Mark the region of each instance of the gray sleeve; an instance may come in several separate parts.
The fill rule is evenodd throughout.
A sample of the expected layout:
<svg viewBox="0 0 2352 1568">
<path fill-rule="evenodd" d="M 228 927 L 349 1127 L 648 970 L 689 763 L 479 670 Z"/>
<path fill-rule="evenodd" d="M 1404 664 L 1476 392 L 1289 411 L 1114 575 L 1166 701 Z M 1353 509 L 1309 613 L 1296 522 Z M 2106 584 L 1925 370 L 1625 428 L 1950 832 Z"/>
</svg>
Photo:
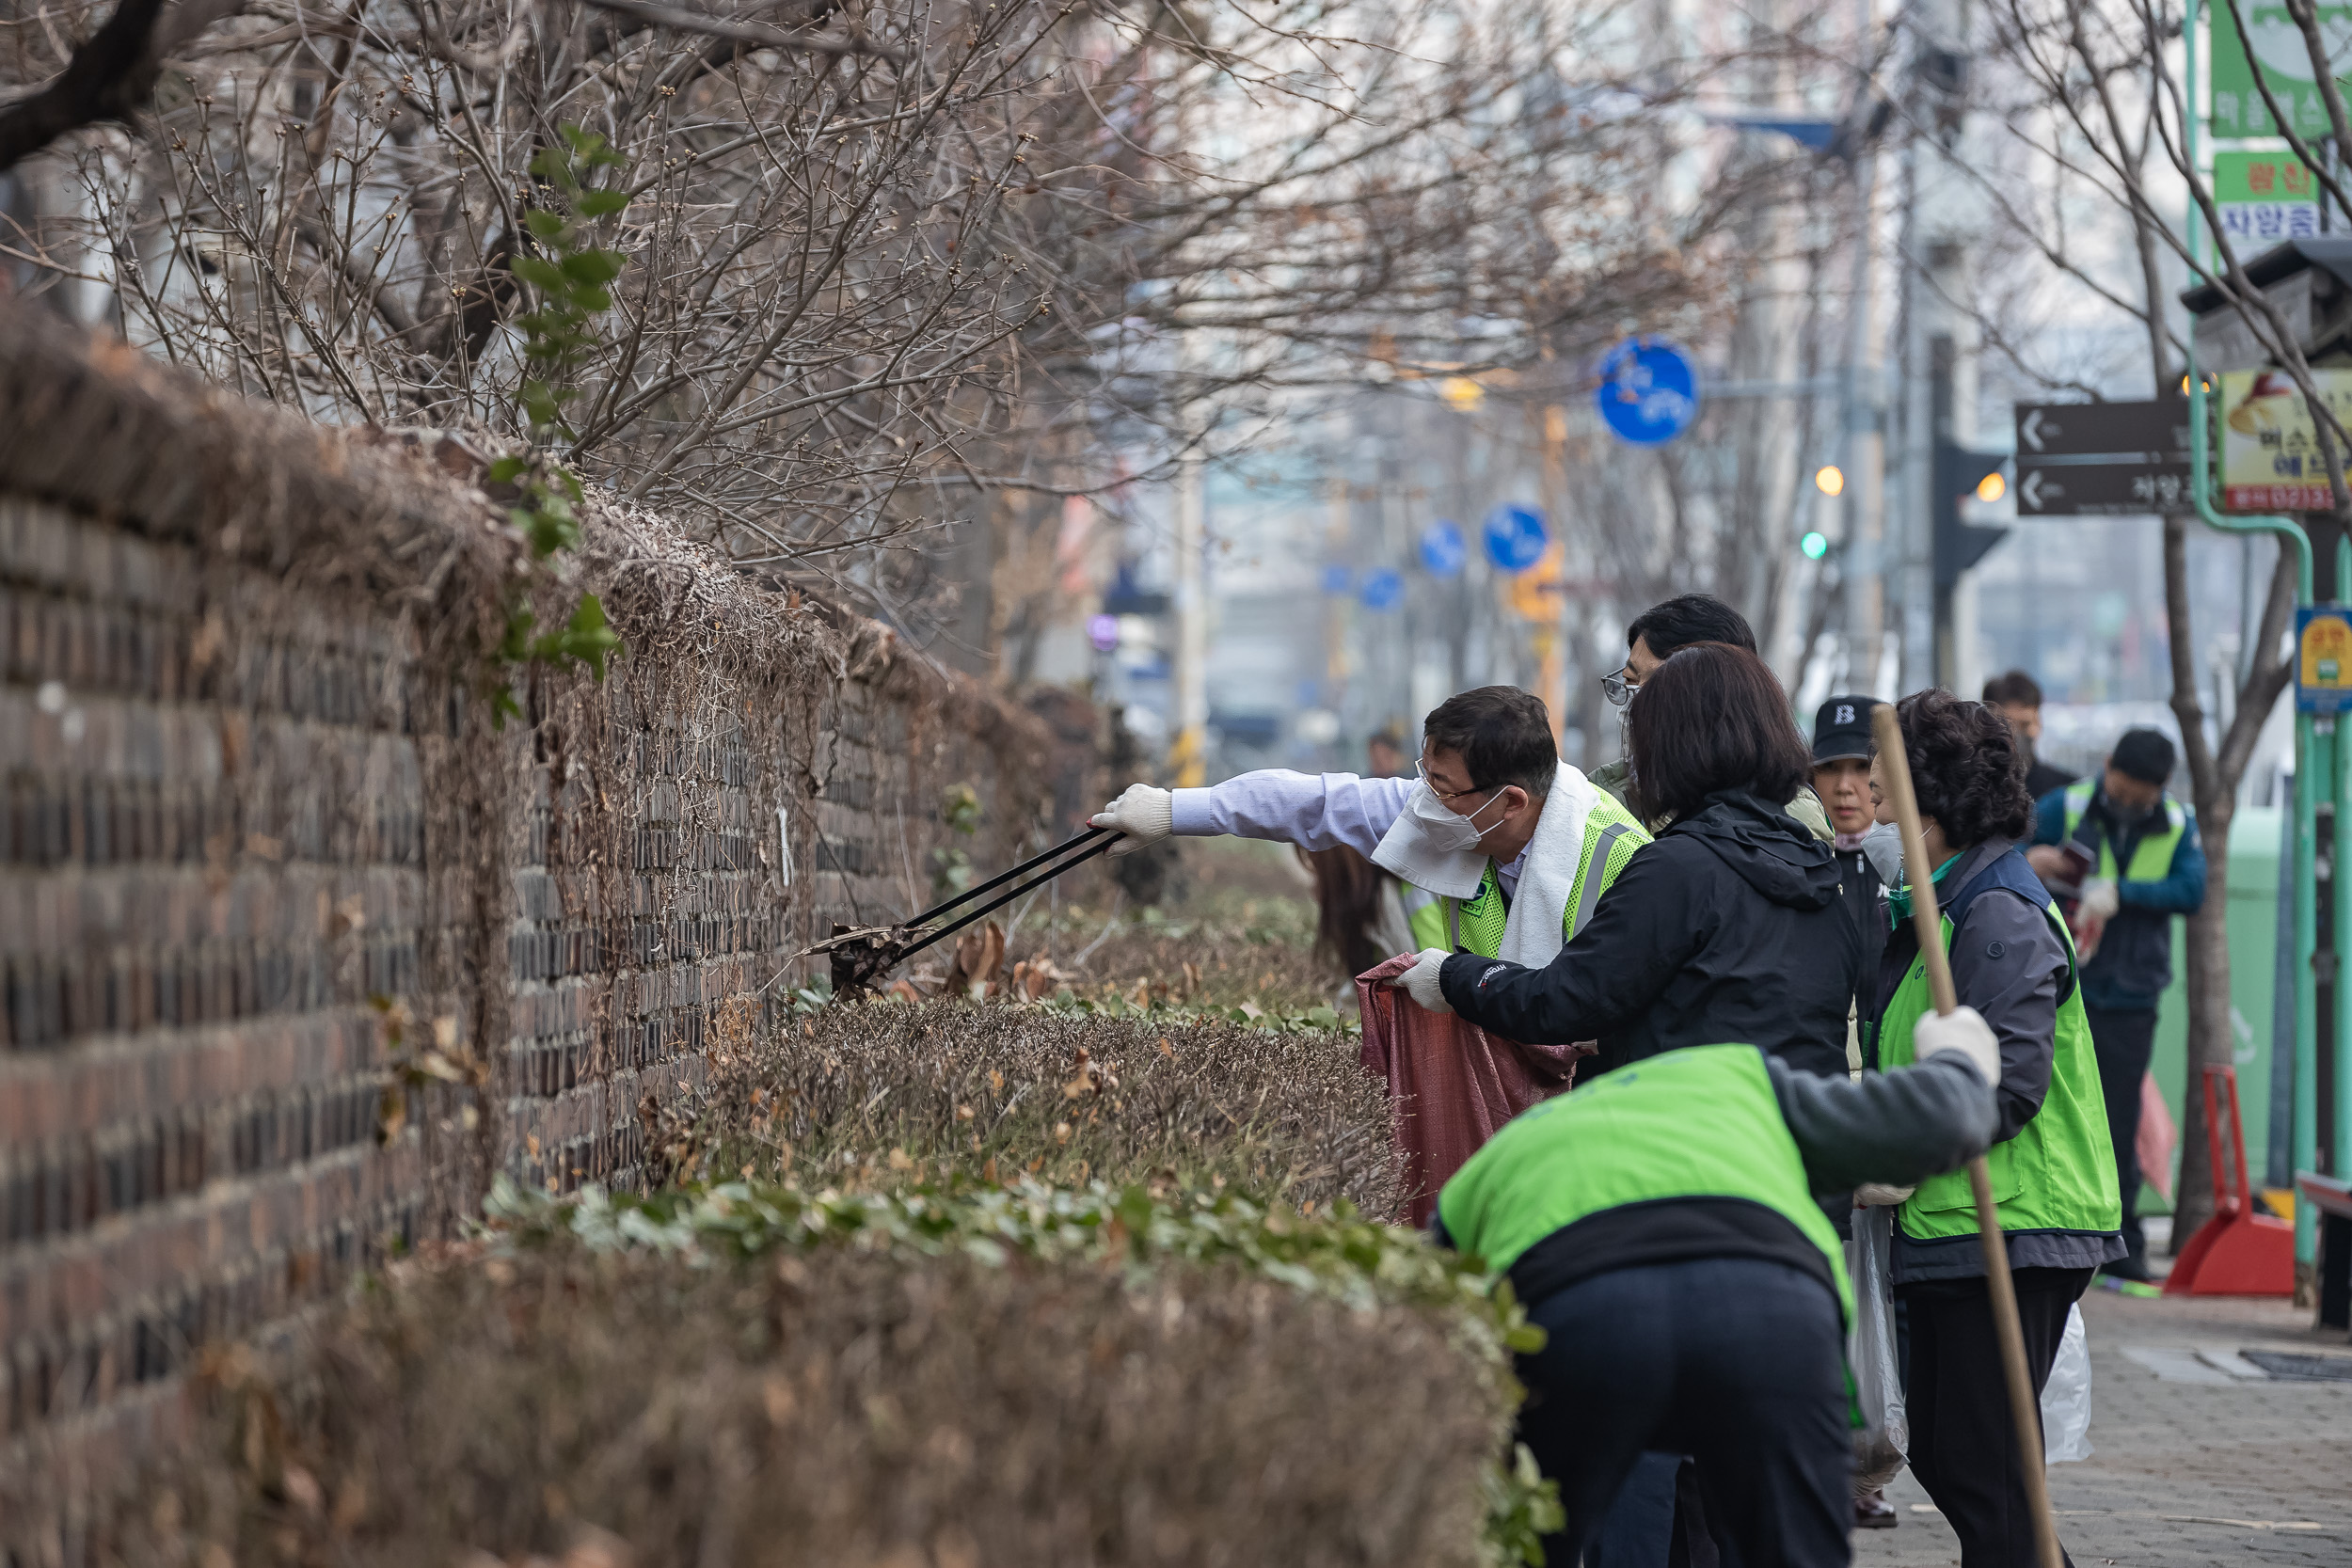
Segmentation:
<svg viewBox="0 0 2352 1568">
<path fill-rule="evenodd" d="M 1913 1067 L 1864 1074 L 1858 1081 L 1791 1070 L 1776 1058 L 1766 1059 L 1777 1101 L 1804 1161 L 1814 1192 L 1848 1192 L 1867 1181 L 1904 1186 L 1954 1168 L 1990 1146 L 1995 1123 L 1994 1093 L 1964 1059 L 1947 1053 Z"/>
<path fill-rule="evenodd" d="M 1993 1030 L 2001 1048 L 2002 1076 L 1997 1091 L 2001 1122 L 1995 1141 L 2010 1138 L 2038 1113 L 2046 1092 L 2053 1069 L 2056 1012 L 2069 967 L 2064 948 L 2043 911 L 2004 889 L 1995 889 L 1973 901 L 1949 950 L 1955 990 L 1961 1003 L 1974 1007 Z"/>
</svg>

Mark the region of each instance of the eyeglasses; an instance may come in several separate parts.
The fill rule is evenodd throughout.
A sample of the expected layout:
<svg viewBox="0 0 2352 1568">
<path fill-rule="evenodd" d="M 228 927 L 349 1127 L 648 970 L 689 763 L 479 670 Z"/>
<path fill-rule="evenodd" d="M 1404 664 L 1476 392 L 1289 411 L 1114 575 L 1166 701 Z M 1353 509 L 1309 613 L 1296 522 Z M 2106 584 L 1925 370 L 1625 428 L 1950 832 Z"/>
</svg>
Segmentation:
<svg viewBox="0 0 2352 1568">
<path fill-rule="evenodd" d="M 1626 706 L 1641 688 L 1638 682 L 1629 680 L 1629 668 L 1622 668 L 1601 678 L 1604 696 L 1609 703 L 1619 707 Z"/>
<path fill-rule="evenodd" d="M 1465 790 L 1450 791 L 1440 789 L 1428 780 L 1424 768 L 1417 761 L 1415 770 L 1417 780 L 1429 789 L 1432 795 L 1451 809 L 1451 802 L 1466 797 L 1489 793 L 1486 789 L 1474 785 Z"/>
</svg>

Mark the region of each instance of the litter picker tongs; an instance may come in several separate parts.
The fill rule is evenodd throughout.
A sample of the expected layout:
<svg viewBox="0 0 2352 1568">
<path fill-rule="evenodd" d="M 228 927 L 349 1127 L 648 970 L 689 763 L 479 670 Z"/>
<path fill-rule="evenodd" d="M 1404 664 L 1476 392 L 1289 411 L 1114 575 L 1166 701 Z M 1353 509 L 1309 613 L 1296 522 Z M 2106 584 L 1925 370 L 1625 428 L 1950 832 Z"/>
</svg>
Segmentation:
<svg viewBox="0 0 2352 1568">
<path fill-rule="evenodd" d="M 832 935 L 794 957 L 829 956 L 834 996 L 840 998 L 869 992 L 882 975 L 914 954 L 955 933 L 1086 861 L 1108 850 L 1123 834 L 1115 829 L 1094 827 L 897 926 L 859 927 L 835 925 Z M 1034 871 L 1038 873 L 945 924 L 934 924 L 956 909 Z"/>
</svg>

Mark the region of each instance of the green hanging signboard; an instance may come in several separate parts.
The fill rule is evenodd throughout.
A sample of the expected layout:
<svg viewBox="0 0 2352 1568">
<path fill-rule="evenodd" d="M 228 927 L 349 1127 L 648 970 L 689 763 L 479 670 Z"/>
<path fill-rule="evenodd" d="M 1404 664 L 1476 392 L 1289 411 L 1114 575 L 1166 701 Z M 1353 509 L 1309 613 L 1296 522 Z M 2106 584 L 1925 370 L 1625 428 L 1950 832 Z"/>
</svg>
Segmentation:
<svg viewBox="0 0 2352 1568">
<path fill-rule="evenodd" d="M 2281 131 L 2255 79 L 2257 64 L 2280 111 L 2296 134 L 2307 136 L 2328 134 L 2331 122 L 2317 84 L 2305 39 L 2284 5 L 2239 2 L 2252 48 L 2241 38 L 2226 3 L 2211 7 L 2210 131 L 2217 139 L 2279 135 Z M 2322 4 L 2317 7 L 2316 23 L 2342 87 L 2352 73 L 2352 4 Z"/>
<path fill-rule="evenodd" d="M 2213 191 L 2222 234 L 2243 254 L 2291 239 L 2314 238 L 2321 232 L 2317 185 L 2311 170 L 2289 153 L 2224 151 L 2214 154 Z"/>
</svg>

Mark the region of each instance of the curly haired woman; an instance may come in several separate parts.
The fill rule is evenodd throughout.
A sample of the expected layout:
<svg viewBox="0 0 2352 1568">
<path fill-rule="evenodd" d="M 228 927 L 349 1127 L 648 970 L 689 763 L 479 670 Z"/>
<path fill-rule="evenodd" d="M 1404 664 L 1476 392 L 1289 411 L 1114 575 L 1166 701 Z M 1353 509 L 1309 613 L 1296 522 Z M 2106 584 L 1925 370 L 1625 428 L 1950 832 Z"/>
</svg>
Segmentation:
<svg viewBox="0 0 2352 1568">
<path fill-rule="evenodd" d="M 1987 1160 L 2017 1291 L 2027 1358 L 2037 1392 L 2046 1381 L 2073 1305 L 2101 1264 L 2123 1256 L 2120 1204 L 2098 1069 L 2078 989 L 2075 958 L 2064 921 L 2018 847 L 2033 821 L 2023 760 L 2004 718 L 1986 705 L 1931 689 L 1902 700 L 1898 710 L 1959 1003 L 1979 1013 L 1999 1042 L 1998 1129 Z M 1957 1171 L 1907 1189 L 1868 1189 L 1858 1197 L 1898 1204 L 1894 1257 L 1895 1293 L 1908 1304 L 1910 1465 L 1962 1542 L 1963 1568 L 2025 1568 L 2036 1560 L 2032 1527 L 2000 1363 L 1968 1177 Z M 1932 1007 L 1911 913 L 1911 887 L 1920 869 L 1907 865 L 1905 885 L 1889 891 L 1896 921 L 1878 969 L 1868 1065 L 1886 1069 L 1909 1063 L 1914 1024 Z M 1870 781 L 1879 821 L 1892 820 L 1877 761 Z"/>
</svg>

